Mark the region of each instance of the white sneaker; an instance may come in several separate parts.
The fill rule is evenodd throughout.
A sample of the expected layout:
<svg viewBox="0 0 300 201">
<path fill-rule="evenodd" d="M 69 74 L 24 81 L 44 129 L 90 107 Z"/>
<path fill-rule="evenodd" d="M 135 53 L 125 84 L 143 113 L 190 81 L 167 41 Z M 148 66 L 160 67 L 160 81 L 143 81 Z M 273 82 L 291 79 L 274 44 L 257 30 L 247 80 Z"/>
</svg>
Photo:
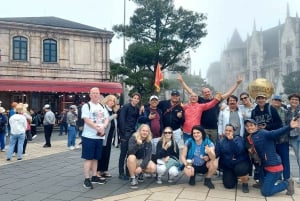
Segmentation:
<svg viewBox="0 0 300 201">
<path fill-rule="evenodd" d="M 73 150 L 76 148 L 74 146 L 69 146 L 71 147 L 68 149 Z"/>
<path fill-rule="evenodd" d="M 12 157 L 16 157 L 16 153 L 14 153 L 13 152 Z"/>
<path fill-rule="evenodd" d="M 75 145 L 75 149 L 79 149 L 80 147 L 81 146 Z"/>
<path fill-rule="evenodd" d="M 36 135 L 35 135 L 31 138 L 34 139 L 38 136 Z"/>
<path fill-rule="evenodd" d="M 161 177 L 157 177 L 157 184 L 162 184 L 162 180 Z"/>
</svg>

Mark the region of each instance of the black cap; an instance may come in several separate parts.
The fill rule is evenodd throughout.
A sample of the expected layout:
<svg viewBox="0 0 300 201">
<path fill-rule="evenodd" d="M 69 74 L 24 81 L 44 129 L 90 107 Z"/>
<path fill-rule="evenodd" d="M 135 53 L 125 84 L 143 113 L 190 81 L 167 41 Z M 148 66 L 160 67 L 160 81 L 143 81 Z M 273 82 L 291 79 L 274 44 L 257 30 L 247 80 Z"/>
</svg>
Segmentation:
<svg viewBox="0 0 300 201">
<path fill-rule="evenodd" d="M 244 124 L 246 124 L 248 122 L 252 123 L 256 125 L 257 125 L 257 122 L 253 119 L 246 119 L 245 121 L 244 119 Z"/>
<path fill-rule="evenodd" d="M 174 89 L 171 91 L 171 96 L 177 95 L 175 96 L 180 96 L 180 94 L 178 90 Z"/>
</svg>

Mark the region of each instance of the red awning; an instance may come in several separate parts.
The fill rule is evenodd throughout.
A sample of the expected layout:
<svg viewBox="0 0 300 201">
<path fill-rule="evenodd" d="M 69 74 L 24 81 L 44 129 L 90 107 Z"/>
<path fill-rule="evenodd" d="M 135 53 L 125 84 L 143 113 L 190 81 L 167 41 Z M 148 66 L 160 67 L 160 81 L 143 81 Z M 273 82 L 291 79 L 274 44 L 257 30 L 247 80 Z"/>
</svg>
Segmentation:
<svg viewBox="0 0 300 201">
<path fill-rule="evenodd" d="M 18 79 L 20 80 L 14 79 L 0 79 L 0 91 L 19 91 L 28 92 L 26 91 L 35 92 L 56 92 L 79 93 L 88 93 L 92 87 L 99 87 L 101 93 L 122 93 L 122 86 L 120 83 L 112 82 L 86 82 L 72 81 L 50 80 L 28 80 Z"/>
</svg>

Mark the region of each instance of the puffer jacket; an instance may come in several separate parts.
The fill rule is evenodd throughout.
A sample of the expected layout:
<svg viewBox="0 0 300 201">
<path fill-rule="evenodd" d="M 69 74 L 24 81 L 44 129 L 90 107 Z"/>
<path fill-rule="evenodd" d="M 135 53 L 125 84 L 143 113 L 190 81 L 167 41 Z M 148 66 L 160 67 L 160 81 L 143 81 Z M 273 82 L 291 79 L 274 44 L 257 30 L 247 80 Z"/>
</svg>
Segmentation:
<svg viewBox="0 0 300 201">
<path fill-rule="evenodd" d="M 264 167 L 280 165 L 282 163 L 281 160 L 280 156 L 276 153 L 275 142 L 281 135 L 283 135 L 291 129 L 290 125 L 287 125 L 283 127 L 276 130 L 270 131 L 263 129 L 258 130 L 257 132 L 252 134 L 251 138 L 253 142 L 255 148 L 261 160 L 262 164 Z"/>
</svg>

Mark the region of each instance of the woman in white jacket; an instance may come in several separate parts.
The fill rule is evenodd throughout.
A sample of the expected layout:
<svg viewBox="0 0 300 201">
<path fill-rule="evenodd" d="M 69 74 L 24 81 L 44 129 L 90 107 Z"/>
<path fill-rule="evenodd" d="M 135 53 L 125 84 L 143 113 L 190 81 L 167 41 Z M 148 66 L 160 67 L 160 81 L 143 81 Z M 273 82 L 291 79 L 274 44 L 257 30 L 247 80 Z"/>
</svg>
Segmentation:
<svg viewBox="0 0 300 201">
<path fill-rule="evenodd" d="M 27 122 L 26 118 L 23 114 L 23 103 L 22 105 L 21 103 L 16 106 L 16 113 L 10 117 L 9 122 L 11 131 L 9 147 L 7 154 L 7 161 L 10 161 L 13 153 L 16 142 L 18 142 L 18 148 L 17 159 L 22 161 L 23 145 L 25 138 L 25 134 L 27 126 Z"/>
</svg>

